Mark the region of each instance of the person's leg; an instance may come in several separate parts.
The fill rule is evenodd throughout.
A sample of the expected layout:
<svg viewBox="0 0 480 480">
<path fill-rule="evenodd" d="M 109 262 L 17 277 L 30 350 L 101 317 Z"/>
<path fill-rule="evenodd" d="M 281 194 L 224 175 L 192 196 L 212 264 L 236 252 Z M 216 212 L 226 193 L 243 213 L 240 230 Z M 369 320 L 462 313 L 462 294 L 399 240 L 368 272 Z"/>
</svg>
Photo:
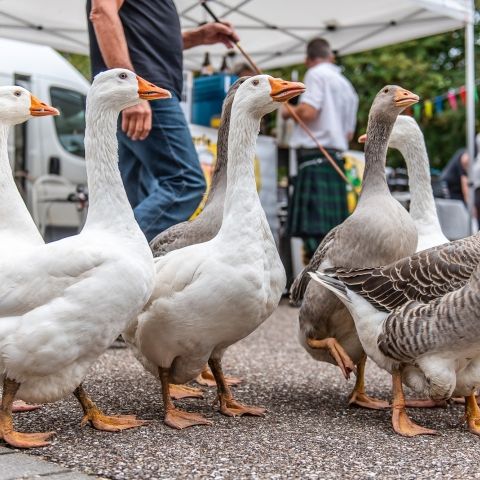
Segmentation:
<svg viewBox="0 0 480 480">
<path fill-rule="evenodd" d="M 187 123 L 180 106 L 178 98 L 171 99 L 152 102 L 153 123 L 152 130 L 146 140 L 139 142 L 130 142 L 136 144 L 135 148 L 142 165 L 139 171 L 139 184 L 148 190 L 148 194 L 134 209 L 135 216 L 141 228 L 149 241 L 159 233 L 173 225 L 188 219 L 195 210 L 201 200 L 206 188 L 205 181 Z"/>
</svg>

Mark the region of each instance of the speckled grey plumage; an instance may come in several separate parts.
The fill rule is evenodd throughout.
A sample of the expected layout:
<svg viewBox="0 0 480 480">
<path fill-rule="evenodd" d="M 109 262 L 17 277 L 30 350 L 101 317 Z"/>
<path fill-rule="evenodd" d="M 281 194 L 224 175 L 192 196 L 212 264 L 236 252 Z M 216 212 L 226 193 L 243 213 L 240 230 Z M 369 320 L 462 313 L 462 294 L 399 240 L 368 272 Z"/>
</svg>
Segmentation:
<svg viewBox="0 0 480 480">
<path fill-rule="evenodd" d="M 318 360 L 335 363 L 327 350 L 311 349 L 305 344 L 308 338 L 321 339 L 333 337 L 339 341 L 355 363 L 359 362 L 363 352 L 352 318 L 341 302 L 328 290 L 315 282 L 310 282 L 308 272 L 337 265 L 359 268 L 366 265 L 381 265 L 414 253 L 417 242 L 417 233 L 412 220 L 408 213 L 390 194 L 385 177 L 385 168 L 387 144 L 394 123 L 402 108 L 395 106 L 394 95 L 399 87 L 388 86 L 388 94 L 382 89 L 377 95 L 370 110 L 365 151 L 366 164 L 362 191 L 357 207 L 352 215 L 327 235 L 309 264 L 299 275 L 292 286 L 292 301 L 299 301 L 304 294 L 303 302 L 299 313 L 300 341 L 309 353 Z"/>
<path fill-rule="evenodd" d="M 359 294 L 366 299 L 378 310 L 389 311 L 403 305 L 410 300 L 415 300 L 421 302 L 427 302 L 463 287 L 467 282 L 480 262 L 480 234 L 476 234 L 469 237 L 428 249 L 397 261 L 385 266 L 356 269 L 342 268 L 335 269 L 335 276 L 340 280 L 351 290 Z M 325 273 L 333 273 L 328 268 Z"/>
<path fill-rule="evenodd" d="M 235 93 L 239 87 L 247 77 L 242 77 L 231 86 L 223 103 L 221 123 L 218 133 L 217 148 L 217 159 L 213 173 L 211 186 L 205 206 L 201 214 L 193 220 L 180 223 L 173 226 L 156 236 L 150 243 L 154 257 L 160 257 L 171 251 L 210 240 L 217 234 L 221 226 L 223 214 L 223 208 L 227 181 L 228 139 L 231 109 Z"/>
<path fill-rule="evenodd" d="M 427 303 L 422 303 L 411 301 L 393 311 L 383 322 L 382 331 L 377 340 L 378 345 L 383 354 L 400 362 L 412 362 L 420 356 L 428 353 L 455 350 L 468 350 L 470 346 L 478 344 L 478 340 L 480 336 L 480 323 L 478 319 L 478 309 L 480 305 L 480 268 L 476 267 L 468 282 L 461 288 Z"/>
</svg>

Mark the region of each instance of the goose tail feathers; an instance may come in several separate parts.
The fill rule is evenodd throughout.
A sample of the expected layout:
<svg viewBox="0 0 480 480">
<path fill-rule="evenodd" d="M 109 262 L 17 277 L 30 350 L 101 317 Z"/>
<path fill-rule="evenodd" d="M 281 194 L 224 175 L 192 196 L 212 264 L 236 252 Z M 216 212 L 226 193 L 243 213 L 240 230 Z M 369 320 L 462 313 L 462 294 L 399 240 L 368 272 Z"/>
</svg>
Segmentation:
<svg viewBox="0 0 480 480">
<path fill-rule="evenodd" d="M 351 299 L 349 298 L 347 289 L 344 283 L 328 274 L 323 272 L 317 271 L 315 272 L 309 272 L 310 277 L 314 280 L 319 283 L 326 288 L 331 291 L 341 300 L 345 303 L 351 303 Z"/>
</svg>

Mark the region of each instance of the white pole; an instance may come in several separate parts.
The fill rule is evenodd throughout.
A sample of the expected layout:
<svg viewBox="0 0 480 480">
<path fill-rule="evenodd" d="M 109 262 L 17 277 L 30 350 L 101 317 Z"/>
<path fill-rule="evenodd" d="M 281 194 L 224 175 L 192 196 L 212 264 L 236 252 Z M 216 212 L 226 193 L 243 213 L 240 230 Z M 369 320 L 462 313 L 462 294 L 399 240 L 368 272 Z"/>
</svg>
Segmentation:
<svg viewBox="0 0 480 480">
<path fill-rule="evenodd" d="M 469 190 L 468 207 L 470 215 L 473 215 L 474 209 L 473 169 L 475 142 L 475 76 L 474 53 L 474 0 L 469 0 L 471 13 L 465 27 L 465 66 L 466 88 L 466 130 L 467 150 L 470 158 L 469 167 Z"/>
</svg>

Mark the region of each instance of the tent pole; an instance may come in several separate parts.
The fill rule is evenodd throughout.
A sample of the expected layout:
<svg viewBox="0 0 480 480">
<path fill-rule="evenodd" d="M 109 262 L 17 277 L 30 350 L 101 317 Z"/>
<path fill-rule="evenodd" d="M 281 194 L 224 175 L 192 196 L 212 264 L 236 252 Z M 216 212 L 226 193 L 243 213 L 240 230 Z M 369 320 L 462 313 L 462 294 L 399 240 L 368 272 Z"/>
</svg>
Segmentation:
<svg viewBox="0 0 480 480">
<path fill-rule="evenodd" d="M 473 165 L 475 158 L 474 159 L 475 141 L 475 76 L 474 53 L 474 0 L 471 0 L 471 13 L 465 27 L 465 50 L 466 54 L 465 58 L 466 96 L 466 130 L 467 150 L 470 158 L 469 167 L 469 184 L 468 209 L 471 216 L 473 217 L 474 209 Z"/>
</svg>

